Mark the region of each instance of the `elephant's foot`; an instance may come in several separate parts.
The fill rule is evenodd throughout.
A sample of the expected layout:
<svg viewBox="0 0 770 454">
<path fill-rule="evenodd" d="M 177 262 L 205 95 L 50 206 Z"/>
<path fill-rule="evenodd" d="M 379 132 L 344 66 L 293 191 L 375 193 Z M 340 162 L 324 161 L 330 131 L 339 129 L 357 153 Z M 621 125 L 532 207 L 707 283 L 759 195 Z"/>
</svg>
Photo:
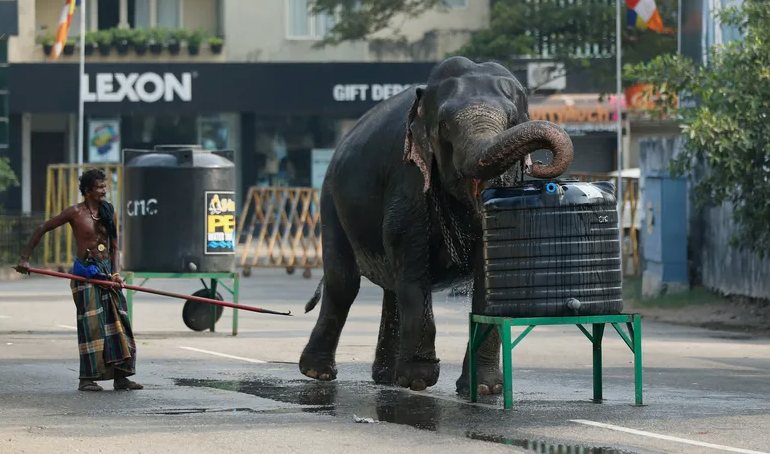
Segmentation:
<svg viewBox="0 0 770 454">
<path fill-rule="evenodd" d="M 303 352 L 299 362 L 299 368 L 302 374 L 311 378 L 323 381 L 330 381 L 336 379 L 337 373 L 336 365 L 333 358 L 326 356 Z"/>
<path fill-rule="evenodd" d="M 436 384 L 438 380 L 440 372 L 440 365 L 438 359 L 425 359 L 421 360 L 416 360 L 399 362 L 396 367 L 396 380 L 399 386 L 410 389 L 414 391 L 421 391 Z"/>
<path fill-rule="evenodd" d="M 395 369 L 392 367 L 382 366 L 375 364 L 372 368 L 372 378 L 374 382 L 379 385 L 392 385 L 395 381 Z"/>
<path fill-rule="evenodd" d="M 477 391 L 478 395 L 500 394 L 503 390 L 503 376 L 502 372 L 498 366 L 477 366 Z M 456 382 L 456 393 L 464 395 L 469 395 L 470 390 L 469 375 L 465 370 Z"/>
</svg>

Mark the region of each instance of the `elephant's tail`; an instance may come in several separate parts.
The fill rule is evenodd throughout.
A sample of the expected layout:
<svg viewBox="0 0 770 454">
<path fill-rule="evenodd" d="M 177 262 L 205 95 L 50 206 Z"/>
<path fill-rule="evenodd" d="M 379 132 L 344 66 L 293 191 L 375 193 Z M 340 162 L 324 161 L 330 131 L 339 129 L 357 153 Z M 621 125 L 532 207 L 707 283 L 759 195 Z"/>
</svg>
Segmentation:
<svg viewBox="0 0 770 454">
<path fill-rule="evenodd" d="M 313 310 L 322 296 L 322 290 L 324 282 L 324 276 L 320 280 L 318 285 L 313 295 L 310 300 L 306 303 L 305 308 L 305 314 Z"/>
</svg>

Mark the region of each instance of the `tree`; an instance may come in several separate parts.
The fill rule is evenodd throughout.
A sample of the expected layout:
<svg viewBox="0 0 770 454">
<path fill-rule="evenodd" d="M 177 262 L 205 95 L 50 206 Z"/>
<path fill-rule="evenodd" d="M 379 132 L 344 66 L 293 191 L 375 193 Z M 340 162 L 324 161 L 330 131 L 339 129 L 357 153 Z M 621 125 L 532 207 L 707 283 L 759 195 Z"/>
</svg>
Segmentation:
<svg viewBox="0 0 770 454">
<path fill-rule="evenodd" d="M 568 2 L 553 0 L 528 1 L 524 0 L 497 0 L 493 6 L 489 28 L 474 33 L 467 44 L 451 54 L 463 55 L 476 60 L 495 60 L 512 68 L 516 59 L 543 58 L 564 64 L 565 73 L 589 69 L 587 75 L 596 87 L 615 87 L 615 0 L 599 0 Z M 326 38 L 317 43 L 318 48 L 348 41 L 371 40 L 376 33 L 392 33 L 391 38 L 377 38 L 381 40 L 404 41 L 399 28 L 406 18 L 417 18 L 428 10 L 441 8 L 441 0 L 315 0 L 314 11 L 318 13 L 339 12 L 340 19 Z M 676 51 L 676 37 L 624 26 L 622 40 L 624 62 L 634 63 L 648 60 L 658 55 Z M 675 24 L 677 16 L 677 0 L 656 0 L 665 24 Z"/>
<path fill-rule="evenodd" d="M 743 250 L 751 250 L 765 258 L 770 250 L 770 198 L 765 194 L 770 194 L 770 42 L 770 3 L 765 0 L 744 0 L 743 8 L 729 7 L 717 15 L 723 24 L 739 28 L 743 38 L 708 49 L 706 64 L 700 65 L 681 55 L 664 55 L 645 63 L 630 65 L 625 69 L 626 77 L 633 81 L 651 84 L 658 100 L 652 115 L 674 117 L 684 132 L 685 146 L 669 165 L 673 175 L 682 176 L 701 168 L 705 174 L 694 184 L 696 207 L 718 206 L 727 201 L 733 205 L 733 220 L 737 228 L 731 240 L 733 246 Z M 673 102 L 678 93 L 685 93 L 697 101 L 697 107 L 686 108 Z"/>
<path fill-rule="evenodd" d="M 14 187 L 19 185 L 18 181 L 14 173 L 9 164 L 8 158 L 0 156 L 0 193 L 4 191 L 9 188 Z"/>
</svg>

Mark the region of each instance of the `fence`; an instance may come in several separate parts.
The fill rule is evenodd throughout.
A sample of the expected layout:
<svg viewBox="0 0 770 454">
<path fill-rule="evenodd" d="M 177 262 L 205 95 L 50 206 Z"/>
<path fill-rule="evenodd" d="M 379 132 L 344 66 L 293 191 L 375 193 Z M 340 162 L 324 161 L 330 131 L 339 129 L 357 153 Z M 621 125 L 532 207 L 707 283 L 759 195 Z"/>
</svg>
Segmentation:
<svg viewBox="0 0 770 454">
<path fill-rule="evenodd" d="M 733 295 L 766 300 L 770 298 L 770 259 L 761 260 L 756 254 L 731 247 L 728 242 L 736 229 L 732 218 L 733 206 L 729 203 L 700 210 L 695 209 L 692 181 L 702 178 L 706 172 L 706 168 L 701 164 L 691 169 L 690 175 L 688 209 L 688 243 L 693 276 L 695 283 L 727 295 Z M 643 175 L 649 172 L 663 170 L 682 148 L 685 140 L 681 135 L 674 137 L 651 137 L 640 140 L 640 163 Z"/>
<path fill-rule="evenodd" d="M 304 276 L 310 278 L 310 269 L 322 267 L 320 211 L 320 191 L 312 188 L 266 187 L 250 187 L 238 224 L 236 242 L 238 246 L 239 264 L 244 267 L 244 275 L 249 276 L 251 267 L 285 267 L 291 274 L 297 266 L 305 269 Z"/>
<path fill-rule="evenodd" d="M 101 168 L 107 175 L 107 181 L 113 184 L 107 184 L 107 200 L 115 206 L 118 234 L 120 234 L 121 218 L 120 188 L 122 188 L 122 164 L 107 164 L 101 165 L 87 164 L 83 165 L 71 164 L 52 164 L 47 166 L 45 217 L 49 219 L 61 212 L 69 206 L 79 203 L 82 199 L 79 189 L 79 180 L 80 170 L 85 171 L 92 168 Z M 71 228 L 68 224 L 46 235 L 43 239 L 43 248 L 42 263 L 45 268 L 68 268 L 74 259 L 75 247 Z"/>
</svg>

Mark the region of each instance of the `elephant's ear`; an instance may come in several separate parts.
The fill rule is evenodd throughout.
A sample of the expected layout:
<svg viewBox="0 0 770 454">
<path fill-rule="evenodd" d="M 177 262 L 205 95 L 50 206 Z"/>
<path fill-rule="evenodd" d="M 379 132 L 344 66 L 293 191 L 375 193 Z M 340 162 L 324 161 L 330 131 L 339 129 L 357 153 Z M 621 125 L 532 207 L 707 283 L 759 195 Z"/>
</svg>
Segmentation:
<svg viewBox="0 0 770 454">
<path fill-rule="evenodd" d="M 423 192 L 427 192 L 430 186 L 430 182 L 433 153 L 428 136 L 422 109 L 422 97 L 424 93 L 425 85 L 416 87 L 415 94 L 415 98 L 409 111 L 406 126 L 406 135 L 404 151 L 404 161 L 407 162 L 411 161 L 415 163 L 422 173 L 424 178 L 424 183 Z"/>
</svg>

